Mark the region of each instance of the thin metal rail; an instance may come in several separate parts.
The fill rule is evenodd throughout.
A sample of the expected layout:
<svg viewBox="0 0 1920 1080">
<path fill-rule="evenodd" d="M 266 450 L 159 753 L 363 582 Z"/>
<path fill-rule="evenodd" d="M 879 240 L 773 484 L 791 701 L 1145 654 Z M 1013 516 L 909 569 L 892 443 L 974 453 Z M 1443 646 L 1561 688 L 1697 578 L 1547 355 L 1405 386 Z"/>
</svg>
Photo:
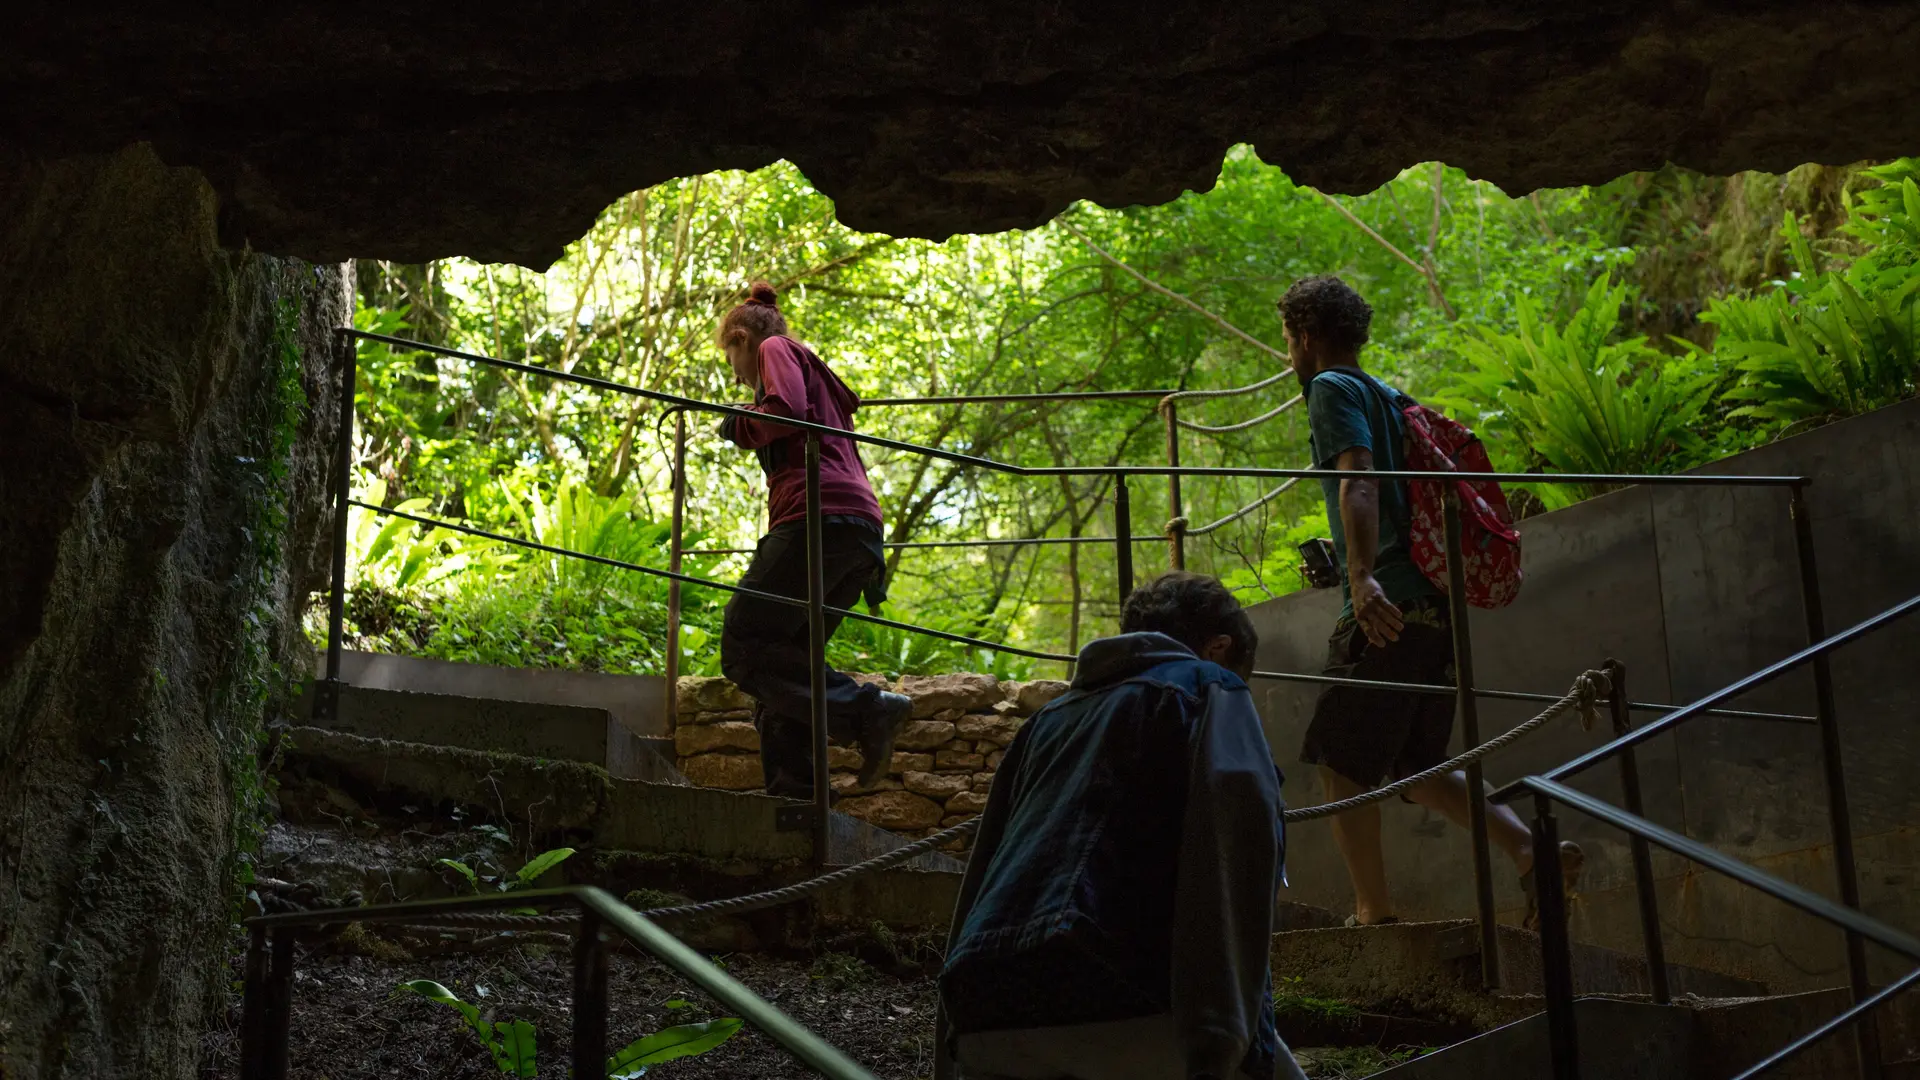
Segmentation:
<svg viewBox="0 0 1920 1080">
<path fill-rule="evenodd" d="M 1920 596 L 1915 596 L 1762 669 L 1642 727 L 1636 729 L 1552 769 L 1542 777 L 1547 780 L 1558 782 L 1579 774 L 1613 757 L 1626 748 L 1637 746 L 1778 677 L 1818 656 L 1851 642 L 1920 609 Z M 1517 781 L 1494 792 L 1495 801 L 1506 801 L 1520 796 L 1524 792 Z"/>
<path fill-rule="evenodd" d="M 808 422 L 626 385 L 617 382 L 359 330 L 341 330 L 344 335 L 394 345 L 712 413 L 744 416 L 753 420 L 847 439 L 867 445 L 935 458 L 1011 475 L 1030 476 L 1218 476 L 1338 478 L 1340 470 L 1204 466 L 1115 465 L 1111 466 L 1020 466 L 985 458 Z M 1766 486 L 1787 487 L 1808 482 L 1801 476 L 1673 474 L 1561 474 L 1450 472 L 1378 470 L 1369 475 L 1381 480 L 1470 481 L 1571 484 L 1642 484 L 1658 486 Z"/>
<path fill-rule="evenodd" d="M 1252 672 L 1254 678 L 1394 691 L 1451 696 L 1457 692 L 1454 684 L 1434 684 L 1355 679 L 1308 673 L 1279 672 L 1256 670 Z M 1705 714 L 1714 716 L 1805 724 L 1816 724 L 1817 718 L 1808 715 L 1729 709 L 1709 709 Z M 1558 695 L 1542 693 L 1475 688 L 1474 693 L 1482 698 L 1536 702 L 1558 701 Z M 1668 713 L 1683 708 L 1680 704 L 1650 702 L 1627 702 L 1625 707 L 1636 712 Z"/>
</svg>

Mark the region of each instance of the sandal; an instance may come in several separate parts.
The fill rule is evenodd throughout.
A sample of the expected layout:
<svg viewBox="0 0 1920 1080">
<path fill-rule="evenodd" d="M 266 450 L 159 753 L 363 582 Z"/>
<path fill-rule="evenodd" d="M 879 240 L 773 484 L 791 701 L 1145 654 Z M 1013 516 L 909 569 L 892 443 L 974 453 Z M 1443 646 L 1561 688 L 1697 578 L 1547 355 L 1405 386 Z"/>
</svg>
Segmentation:
<svg viewBox="0 0 1920 1080">
<path fill-rule="evenodd" d="M 1395 924 L 1401 921 L 1398 916 L 1389 916 L 1371 924 L 1364 924 L 1358 921 L 1358 914 L 1350 914 L 1346 919 L 1343 925 L 1347 927 L 1377 926 Z"/>
<path fill-rule="evenodd" d="M 1585 852 L 1573 841 L 1562 841 L 1559 845 L 1564 895 L 1570 903 L 1577 895 L 1577 887 L 1584 869 Z M 1538 931 L 1539 921 L 1536 885 L 1532 868 L 1520 877 L 1520 885 L 1526 901 L 1525 911 L 1521 925 L 1525 929 Z"/>
</svg>

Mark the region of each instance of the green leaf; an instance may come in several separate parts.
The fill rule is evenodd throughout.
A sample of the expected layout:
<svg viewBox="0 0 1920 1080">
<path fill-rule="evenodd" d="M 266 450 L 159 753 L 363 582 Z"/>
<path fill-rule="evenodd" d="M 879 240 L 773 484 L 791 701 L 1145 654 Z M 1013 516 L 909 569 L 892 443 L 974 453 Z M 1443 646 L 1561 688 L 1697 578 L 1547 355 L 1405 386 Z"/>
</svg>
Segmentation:
<svg viewBox="0 0 1920 1080">
<path fill-rule="evenodd" d="M 500 1071 L 506 1075 L 533 1080 L 538 1076 L 535 1028 L 526 1020 L 512 1020 L 496 1024 L 495 1029 L 499 1037 L 490 1048 Z"/>
<path fill-rule="evenodd" d="M 522 886 L 529 886 L 547 872 L 566 860 L 575 852 L 575 848 L 568 847 L 549 850 L 533 858 L 516 873 L 518 883 Z"/>
<path fill-rule="evenodd" d="M 491 1046 L 494 1040 L 493 1025 L 482 1018 L 477 1008 L 461 1000 L 443 985 L 430 980 L 416 980 L 400 984 L 400 989 L 415 993 L 434 1001 L 448 1006 L 458 1011 L 483 1041 Z"/>
<path fill-rule="evenodd" d="M 460 873 L 467 881 L 469 885 L 475 892 L 479 891 L 477 874 L 473 869 L 463 862 L 447 858 L 437 860 L 438 864 L 452 869 Z"/>
<path fill-rule="evenodd" d="M 630 1044 L 608 1059 L 608 1080 L 632 1080 L 643 1075 L 648 1067 L 676 1059 L 704 1054 L 719 1046 L 741 1029 L 743 1021 L 737 1018 L 722 1018 L 704 1022 L 675 1026 L 644 1037 Z"/>
</svg>

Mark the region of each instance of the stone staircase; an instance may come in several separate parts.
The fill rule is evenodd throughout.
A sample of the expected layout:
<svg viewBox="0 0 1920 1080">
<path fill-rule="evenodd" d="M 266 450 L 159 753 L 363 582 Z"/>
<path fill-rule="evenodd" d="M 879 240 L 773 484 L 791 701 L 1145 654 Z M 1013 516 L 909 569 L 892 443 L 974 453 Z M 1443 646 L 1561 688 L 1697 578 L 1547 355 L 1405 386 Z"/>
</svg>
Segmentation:
<svg viewBox="0 0 1920 1080">
<path fill-rule="evenodd" d="M 333 716 L 286 732 L 281 779 L 282 820 L 269 835 L 262 864 L 280 878 L 313 882 L 330 896 L 357 891 L 369 902 L 447 895 L 461 888 L 435 861 L 462 858 L 475 842 L 469 832 L 425 829 L 408 845 L 354 821 L 484 820 L 497 824 L 529 851 L 569 845 L 579 852 L 556 872 L 565 881 L 596 883 L 645 906 L 725 898 L 798 882 L 815 872 L 810 832 L 781 828 L 776 811 L 800 804 L 755 793 L 697 786 L 682 776 L 672 739 L 634 734 L 630 720 L 603 706 L 348 685 Z M 1479 935 L 1469 920 L 1344 928 L 1332 911 L 1281 902 L 1272 956 L 1280 1030 L 1293 1047 L 1437 1048 L 1378 1075 L 1411 1080 L 1548 1077 L 1537 935 L 1511 926 L 1499 930 L 1503 990 L 1480 989 Z M 1578 944 L 1573 958 L 1586 1080 L 1724 1080 L 1845 1007 L 1844 990 L 1771 996 L 1759 982 L 1680 965 L 1668 968 L 1675 1004 L 1652 1005 L 1643 958 Z M 890 932 L 940 934 L 953 908 L 963 862 L 935 852 L 815 895 L 815 901 L 738 916 L 678 920 L 674 930 L 695 946 L 721 951 L 805 948 L 823 933 L 864 932 L 880 923 Z M 873 823 L 835 811 L 828 862 L 845 865 L 897 848 L 908 840 Z M 1890 1077 L 1920 1076 L 1920 1007 L 1898 1004 L 1880 1018 Z M 1853 1075 L 1853 1042 L 1835 1037 L 1775 1075 L 1797 1078 Z M 712 686 L 692 697 L 692 710 L 719 714 L 732 701 Z M 969 702 L 983 716 L 1004 716 L 1015 709 Z M 898 778 L 882 791 L 910 791 Z M 955 716 L 920 721 L 955 726 Z"/>
</svg>

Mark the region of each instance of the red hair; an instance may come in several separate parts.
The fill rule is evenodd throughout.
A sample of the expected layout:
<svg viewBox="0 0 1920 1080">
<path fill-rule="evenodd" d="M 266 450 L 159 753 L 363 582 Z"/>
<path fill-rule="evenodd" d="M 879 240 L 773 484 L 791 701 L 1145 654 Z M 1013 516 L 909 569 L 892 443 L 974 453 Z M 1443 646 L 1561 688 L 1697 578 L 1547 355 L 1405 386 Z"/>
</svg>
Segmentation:
<svg viewBox="0 0 1920 1080">
<path fill-rule="evenodd" d="M 748 298 L 729 312 L 721 321 L 716 337 L 717 344 L 723 349 L 738 344 L 753 346 L 769 337 L 786 335 L 789 329 L 777 307 L 777 294 L 768 282 L 755 280 L 750 286 Z"/>
</svg>

